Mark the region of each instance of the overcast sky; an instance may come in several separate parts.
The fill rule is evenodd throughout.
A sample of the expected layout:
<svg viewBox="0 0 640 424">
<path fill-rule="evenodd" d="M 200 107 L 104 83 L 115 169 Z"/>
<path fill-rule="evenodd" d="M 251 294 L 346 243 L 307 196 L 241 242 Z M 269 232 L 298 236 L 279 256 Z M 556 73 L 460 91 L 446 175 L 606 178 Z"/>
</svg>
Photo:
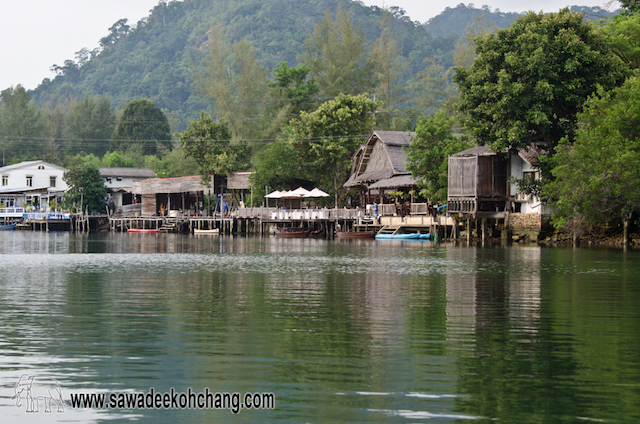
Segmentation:
<svg viewBox="0 0 640 424">
<path fill-rule="evenodd" d="M 53 64 L 62 65 L 66 59 L 75 59 L 75 53 L 85 47 L 91 50 L 98 47 L 98 41 L 108 33 L 108 28 L 121 18 L 127 18 L 130 24 L 134 24 L 144 17 L 148 16 L 151 9 L 158 4 L 159 0 L 21 0 L 17 1 L 3 0 L 0 6 L 0 90 L 20 84 L 29 89 L 33 89 L 45 78 L 51 78 L 55 75 L 49 70 Z M 493 0 L 474 4 L 477 8 L 487 4 L 492 10 L 499 9 L 504 12 L 522 12 L 529 10 L 552 12 L 569 5 L 599 6 L 604 8 L 607 3 L 600 0 L 579 0 L 569 3 L 565 0 Z M 427 0 L 362 0 L 365 5 L 390 6 L 399 6 L 405 10 L 410 18 L 415 21 L 424 22 L 440 13 L 447 7 L 454 7 L 460 3 L 471 4 L 460 0 L 431 1 Z M 613 3 L 612 10 L 617 8 L 617 3 Z"/>
</svg>

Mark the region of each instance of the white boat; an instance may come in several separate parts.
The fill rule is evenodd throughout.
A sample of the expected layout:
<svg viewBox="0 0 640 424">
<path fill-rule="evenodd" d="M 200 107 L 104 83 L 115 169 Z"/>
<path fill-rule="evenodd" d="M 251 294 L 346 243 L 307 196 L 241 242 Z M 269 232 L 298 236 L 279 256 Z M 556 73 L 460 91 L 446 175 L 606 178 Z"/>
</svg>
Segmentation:
<svg viewBox="0 0 640 424">
<path fill-rule="evenodd" d="M 201 229 L 194 229 L 194 235 L 219 235 L 219 228 L 215 228 L 217 229 L 211 229 L 207 230 Z"/>
</svg>

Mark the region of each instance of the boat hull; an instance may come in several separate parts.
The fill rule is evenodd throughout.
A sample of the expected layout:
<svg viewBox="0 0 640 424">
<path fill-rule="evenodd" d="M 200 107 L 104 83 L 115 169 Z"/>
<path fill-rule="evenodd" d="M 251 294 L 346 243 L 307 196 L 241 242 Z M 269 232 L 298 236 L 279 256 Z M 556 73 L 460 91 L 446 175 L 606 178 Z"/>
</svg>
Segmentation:
<svg viewBox="0 0 640 424">
<path fill-rule="evenodd" d="M 220 234 L 219 229 L 206 230 L 198 229 L 194 229 L 194 235 L 218 235 Z"/>
<path fill-rule="evenodd" d="M 155 233 L 161 231 L 158 229 L 142 229 L 130 228 L 132 229 L 128 229 L 127 232 L 134 233 Z"/>
<path fill-rule="evenodd" d="M 359 232 L 336 232 L 336 237 L 340 238 L 357 239 L 367 239 L 371 238 L 375 235 L 375 231 L 361 231 Z"/>
<path fill-rule="evenodd" d="M 402 234 L 379 234 L 375 236 L 375 240 L 430 240 L 430 234 L 408 233 L 404 233 Z"/>
<path fill-rule="evenodd" d="M 308 236 L 311 231 L 311 228 L 306 228 L 284 227 L 279 228 L 274 228 L 275 233 L 278 237 L 289 238 L 304 238 Z"/>
<path fill-rule="evenodd" d="M 12 230 L 16 228 L 16 223 L 12 223 L 14 224 L 4 225 L 0 225 L 0 230 Z"/>
</svg>

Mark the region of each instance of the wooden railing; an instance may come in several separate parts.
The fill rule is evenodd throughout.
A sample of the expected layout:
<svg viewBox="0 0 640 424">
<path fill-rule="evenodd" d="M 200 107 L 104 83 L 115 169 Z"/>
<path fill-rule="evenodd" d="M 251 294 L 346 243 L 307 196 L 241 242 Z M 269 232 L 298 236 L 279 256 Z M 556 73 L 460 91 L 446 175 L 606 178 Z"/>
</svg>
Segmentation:
<svg viewBox="0 0 640 424">
<path fill-rule="evenodd" d="M 232 212 L 231 216 L 240 217 L 251 217 L 267 219 L 344 219 L 373 218 L 373 210 L 338 208 L 289 209 L 257 207 L 248 207 L 246 208 L 240 208 Z M 392 216 L 396 215 L 396 204 L 378 204 L 378 216 Z M 411 205 L 411 215 L 426 215 L 429 213 L 428 204 L 424 203 L 415 203 Z"/>
</svg>

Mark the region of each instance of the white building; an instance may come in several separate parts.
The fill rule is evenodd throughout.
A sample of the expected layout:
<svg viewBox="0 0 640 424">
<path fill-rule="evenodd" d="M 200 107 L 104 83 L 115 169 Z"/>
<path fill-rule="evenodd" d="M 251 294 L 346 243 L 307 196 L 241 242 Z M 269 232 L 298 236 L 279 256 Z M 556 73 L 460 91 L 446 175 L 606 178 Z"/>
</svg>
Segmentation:
<svg viewBox="0 0 640 424">
<path fill-rule="evenodd" d="M 63 179 L 63 174 L 69 170 L 40 160 L 35 161 L 28 161 L 0 168 L 1 181 L 0 192 L 0 202 L 2 207 L 21 207 L 26 204 L 32 206 L 36 210 L 48 211 L 49 201 L 53 199 L 59 199 L 68 188 Z"/>
</svg>

